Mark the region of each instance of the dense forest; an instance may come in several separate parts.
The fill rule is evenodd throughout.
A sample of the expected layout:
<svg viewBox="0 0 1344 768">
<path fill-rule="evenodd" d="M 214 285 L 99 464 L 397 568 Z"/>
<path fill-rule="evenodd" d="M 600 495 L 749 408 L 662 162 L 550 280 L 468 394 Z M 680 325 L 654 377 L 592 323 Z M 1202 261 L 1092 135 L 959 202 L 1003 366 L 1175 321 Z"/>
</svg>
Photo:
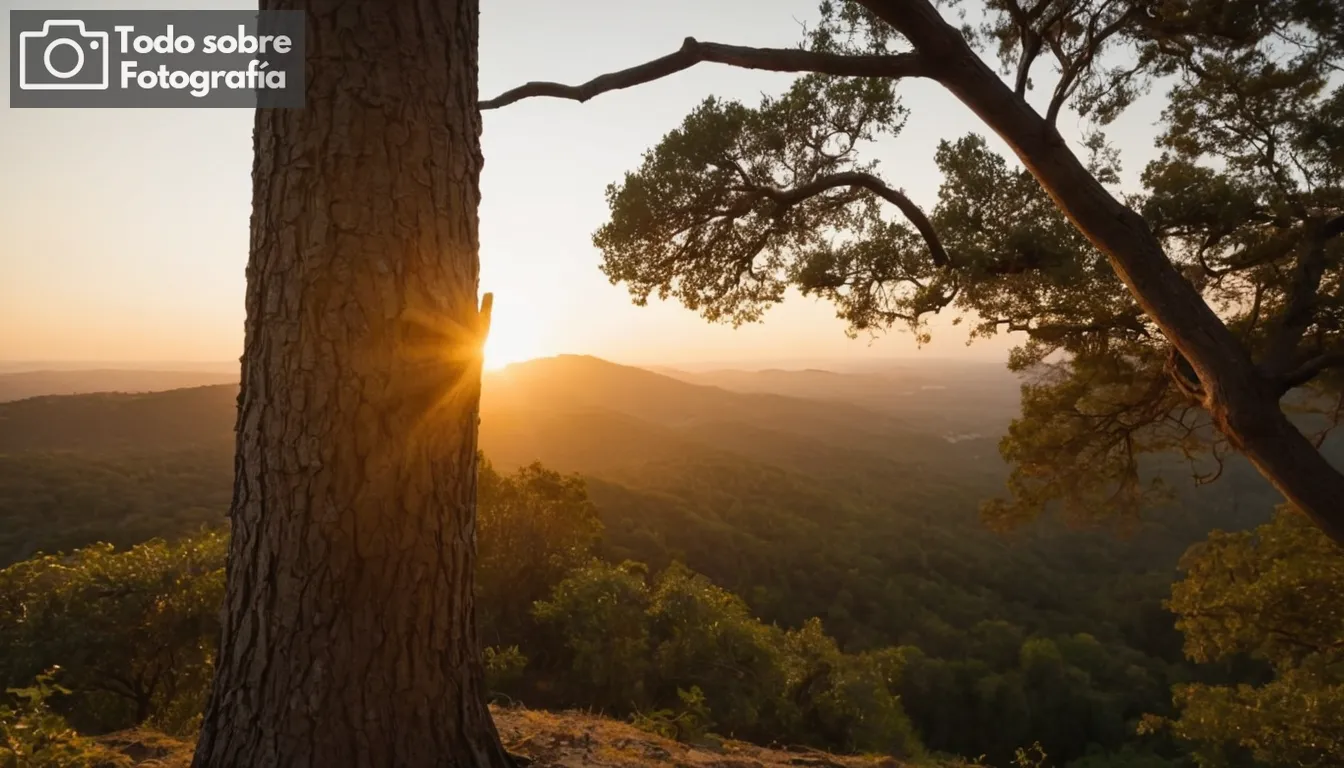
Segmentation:
<svg viewBox="0 0 1344 768">
<path fill-rule="evenodd" d="M 1321 738 L 1340 720 L 1318 707 L 1304 726 L 1300 707 L 1337 706 L 1339 612 L 1329 605 L 1342 568 L 1331 545 L 1291 513 L 1271 519 L 1276 497 L 1254 473 L 1234 464 L 1217 484 L 1196 489 L 1181 462 L 1154 461 L 1150 473 L 1169 482 L 1172 502 L 1101 530 L 1079 530 L 1049 519 L 1010 531 L 991 531 L 979 517 L 980 503 L 1000 492 L 1006 473 L 993 448 L 1015 405 L 1015 381 L 990 368 L 827 375 L 816 371 L 663 375 L 588 358 L 562 357 L 521 364 L 487 376 L 482 409 L 478 608 L 492 691 L 501 700 L 541 707 L 590 707 L 683 739 L 724 736 L 911 757 L 954 755 L 1006 766 L 1019 748 L 1039 743 L 1053 765 L 1083 767 L 1270 764 L 1329 765 L 1343 752 Z M 147 394 L 39 397 L 0 406 L 0 658 L 4 685 L 24 689 L 48 669 L 71 694 L 51 696 L 50 706 L 83 733 L 143 724 L 188 734 L 199 716 L 218 624 L 236 387 L 225 385 Z M 1239 714 L 1276 711 L 1277 722 Z"/>
</svg>

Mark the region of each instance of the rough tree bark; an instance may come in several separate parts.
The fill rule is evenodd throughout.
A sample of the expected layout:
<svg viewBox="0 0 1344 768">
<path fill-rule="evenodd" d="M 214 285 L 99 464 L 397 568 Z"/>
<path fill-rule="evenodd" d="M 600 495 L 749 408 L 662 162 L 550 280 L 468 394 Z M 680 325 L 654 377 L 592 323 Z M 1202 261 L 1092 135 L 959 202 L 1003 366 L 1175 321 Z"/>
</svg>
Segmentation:
<svg viewBox="0 0 1344 768">
<path fill-rule="evenodd" d="M 477 312 L 480 121 L 477 106 L 477 0 L 406 0 L 367 2 L 262 0 L 263 11 L 302 6 L 308 16 L 308 93 L 303 110 L 257 110 L 253 207 L 225 620 L 216 674 L 194 761 L 196 768 L 509 766 L 487 709 L 472 602 L 475 543 L 476 442 L 483 316 Z"/>
</svg>

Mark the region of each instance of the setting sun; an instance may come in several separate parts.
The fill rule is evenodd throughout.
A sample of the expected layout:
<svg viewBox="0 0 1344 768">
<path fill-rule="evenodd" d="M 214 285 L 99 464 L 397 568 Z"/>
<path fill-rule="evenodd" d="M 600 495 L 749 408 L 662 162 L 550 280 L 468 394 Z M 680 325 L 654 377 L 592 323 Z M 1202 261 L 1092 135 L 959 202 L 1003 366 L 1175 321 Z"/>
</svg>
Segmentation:
<svg viewBox="0 0 1344 768">
<path fill-rule="evenodd" d="M 542 355 L 537 335 L 537 325 L 534 318 L 526 314 L 513 311 L 507 305 L 501 306 L 497 303 L 492 314 L 489 335 L 484 347 L 484 369 L 495 370 L 511 364 L 534 358 Z"/>
</svg>

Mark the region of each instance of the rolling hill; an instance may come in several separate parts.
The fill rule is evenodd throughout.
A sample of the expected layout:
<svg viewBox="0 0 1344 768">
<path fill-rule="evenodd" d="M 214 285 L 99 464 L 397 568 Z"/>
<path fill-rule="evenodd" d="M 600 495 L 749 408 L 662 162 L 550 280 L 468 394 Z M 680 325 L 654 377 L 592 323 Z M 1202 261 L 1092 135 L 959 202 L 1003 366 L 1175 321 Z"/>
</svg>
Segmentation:
<svg viewBox="0 0 1344 768">
<path fill-rule="evenodd" d="M 667 371 L 668 375 L 686 382 L 723 388 L 734 392 L 777 395 L 847 403 L 894 416 L 914 428 L 935 432 L 946 437 L 973 435 L 995 440 L 1018 410 L 1019 378 L 999 363 L 989 363 L 914 360 L 889 363 L 851 374 L 817 369 L 792 370 L 743 370 L 727 369 L 699 372 Z"/>
<path fill-rule="evenodd" d="M 930 615 L 956 611 L 961 623 L 1008 614 L 1022 606 L 1071 626 L 1086 626 L 1077 607 L 1092 597 L 1098 583 L 1122 574 L 1150 574 L 1165 584 L 1178 554 L 1215 524 L 1249 525 L 1267 514 L 1276 497 L 1253 475 L 1242 474 L 1140 528 L 1127 539 L 1038 526 L 1007 539 L 989 534 L 977 522 L 978 503 L 1001 490 L 1005 470 L 994 451 L 998 424 L 1007 422 L 1014 382 L 999 372 L 978 377 L 973 369 L 839 374 L 816 371 L 719 372 L 675 377 L 586 357 L 564 356 L 518 364 L 485 376 L 480 446 L 496 467 L 506 470 L 532 462 L 585 476 L 606 525 L 605 551 L 660 566 L 679 559 L 747 597 L 762 615 L 789 624 L 820 614 L 837 635 L 859 646 L 936 634 Z M 48 396 L 0 404 L 0 564 L 101 539 L 125 546 L 156 535 L 174 536 L 223 521 L 231 490 L 232 439 L 236 386 L 220 385 L 146 394 Z M 1066 569 L 1087 576 L 1073 580 L 1078 591 L 1040 588 L 1050 573 Z M 909 580 L 939 584 L 941 607 L 915 597 Z M 979 419 L 996 419 L 972 439 L 950 440 L 947 429 L 972 430 Z"/>
<path fill-rule="evenodd" d="M 515 365 L 486 376 L 482 407 L 481 448 L 496 465 L 506 470 L 534 461 L 589 477 L 594 495 L 606 500 L 612 532 L 627 531 L 630 540 L 660 539 L 665 545 L 656 553 L 615 536 L 612 546 L 653 561 L 715 551 L 736 538 L 760 550 L 775 547 L 782 538 L 807 538 L 855 517 L 855 508 L 892 499 L 898 513 L 917 516 L 930 503 L 947 509 L 949 493 L 958 493 L 957 518 L 973 520 L 977 492 L 992 492 L 1003 473 L 992 457 L 992 444 L 950 443 L 937 434 L 912 428 L 901 418 L 848 403 L 768 394 L 742 394 L 585 357 L 563 356 Z M 40 549 L 69 548 L 100 538 L 126 545 L 160 532 L 174 534 L 219 521 L 228 502 L 236 386 L 219 385 L 150 393 L 38 397 L 0 405 L 0 508 L 9 522 L 0 538 L 0 556 L 7 563 Z M 648 518 L 668 519 L 650 528 Z"/>
<path fill-rule="evenodd" d="M 955 697 L 995 677 L 968 657 L 994 638 L 1056 637 L 1094 640 L 1135 677 L 1096 683 L 1135 710 L 1161 705 L 1169 682 L 1186 674 L 1171 617 L 1163 608 L 1180 554 L 1214 527 L 1244 527 L 1264 519 L 1278 498 L 1256 474 L 1238 466 L 1214 487 L 1183 492 L 1179 504 L 1153 512 L 1122 535 L 1066 529 L 1047 519 L 1006 537 L 989 532 L 978 522 L 978 503 L 1002 490 L 1006 471 L 994 447 L 1015 406 L 1016 381 L 996 370 L 969 367 L 837 374 L 820 371 L 657 373 L 588 357 L 566 356 L 518 364 L 485 376 L 480 444 L 493 465 L 505 471 L 534 462 L 584 477 L 604 527 L 599 553 L 606 561 L 639 560 L 657 571 L 677 560 L 743 597 L 756 617 L 791 628 L 817 616 L 846 651 L 913 645 L 949 677 L 910 683 L 930 688 L 909 710 L 930 746 L 952 748 L 965 742 L 952 726 L 969 704 Z M 0 404 L 0 567 L 42 551 L 62 551 L 103 540 L 124 547 L 154 537 L 172 538 L 224 523 L 231 493 L 235 384 L 146 393 L 45 396 Z"/>
<path fill-rule="evenodd" d="M 537 460 L 561 470 L 592 474 L 630 473 L 649 463 L 695 455 L 732 454 L 743 460 L 764 462 L 820 478 L 857 480 L 867 472 L 939 472 L 950 469 L 963 480 L 997 483 L 1003 474 L 993 450 L 996 434 L 975 443 L 954 443 L 932 428 L 921 428 L 907 418 L 845 402 L 774 394 L 745 394 L 710 385 L 693 384 L 666 376 L 589 357 L 561 356 L 514 365 L 486 377 L 482 403 L 481 447 L 493 461 L 507 467 Z"/>
</svg>

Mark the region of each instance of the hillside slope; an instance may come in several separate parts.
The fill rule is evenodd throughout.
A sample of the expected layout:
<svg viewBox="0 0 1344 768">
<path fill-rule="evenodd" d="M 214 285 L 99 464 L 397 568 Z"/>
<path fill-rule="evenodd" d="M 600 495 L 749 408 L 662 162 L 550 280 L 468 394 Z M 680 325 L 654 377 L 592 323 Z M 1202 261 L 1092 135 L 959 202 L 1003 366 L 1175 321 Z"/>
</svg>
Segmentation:
<svg viewBox="0 0 1344 768">
<path fill-rule="evenodd" d="M 71 451 L 105 455 L 127 452 L 145 454 L 194 448 L 214 448 L 224 445 L 232 446 L 237 392 L 237 385 L 226 384 L 148 393 L 100 393 L 69 396 L 49 395 L 0 404 L 0 453 Z"/>
<path fill-rule="evenodd" d="M 1005 471 L 993 447 L 998 434 L 957 442 L 911 423 L 917 419 L 834 399 L 848 392 L 881 392 L 874 375 L 765 371 L 763 385 L 815 393 L 817 398 L 735 392 L 587 357 L 563 356 L 516 365 L 485 376 L 480 445 L 494 464 L 504 471 L 533 461 L 585 476 L 606 528 L 603 545 L 609 558 L 642 560 L 658 568 L 678 559 L 747 598 L 762 617 L 791 625 L 818 614 L 843 641 L 860 648 L 894 641 L 930 644 L 950 625 L 968 627 L 977 621 L 1030 615 L 1059 629 L 1116 635 L 1134 631 L 1120 626 L 1098 628 L 1089 616 L 1123 573 L 1166 583 L 1178 554 L 1217 521 L 1236 528 L 1266 515 L 1276 498 L 1254 474 L 1233 474 L 1193 504 L 1163 512 L 1128 540 L 1061 532 L 1042 526 L 1007 540 L 988 533 L 977 522 L 978 503 L 1001 491 Z M 0 405 L 0 565 L 42 550 L 64 550 L 102 539 L 124 547 L 154 536 L 177 536 L 223 521 L 231 492 L 235 385 L 222 385 L 150 394 L 44 397 Z M 1128 600 L 1135 622 L 1155 620 L 1161 606 Z M 990 386 L 963 375 L 955 393 Z M 752 375 L 734 375 L 737 387 Z"/>
<path fill-rule="evenodd" d="M 1180 639 L 1163 607 L 1180 553 L 1215 526 L 1240 527 L 1267 515 L 1277 496 L 1253 473 L 1232 470 L 1217 486 L 1183 494 L 1182 503 L 1135 520 L 1126 537 L 1065 530 L 1047 521 L 1008 536 L 994 535 L 978 522 L 978 502 L 1002 490 L 1005 469 L 993 449 L 997 435 L 952 441 L 911 414 L 831 398 L 849 387 L 843 378 L 816 389 L 817 398 L 729 391 L 589 358 L 565 357 L 520 364 L 485 377 L 480 445 L 500 471 L 535 461 L 583 476 L 604 528 L 598 553 L 607 561 L 640 560 L 655 573 L 677 560 L 742 597 L 753 616 L 792 629 L 815 617 L 846 653 L 901 646 L 919 649 L 903 701 L 926 746 L 971 755 L 1014 747 L 1049 724 L 1049 741 L 1070 756 L 1084 753 L 1094 738 L 1112 746 L 1126 739 L 1126 719 L 1164 705 L 1168 685 L 1180 675 Z M 144 395 L 45 397 L 0 406 L 0 565 L 40 550 L 67 549 L 101 539 L 124 547 L 154 536 L 174 537 L 223 521 L 232 487 L 232 431 L 236 386 L 218 386 Z M 1062 708 L 1002 724 L 995 691 L 1025 691 L 1018 650 L 1029 638 L 1054 638 L 1080 676 L 1067 696 L 1039 695 Z"/>
</svg>

